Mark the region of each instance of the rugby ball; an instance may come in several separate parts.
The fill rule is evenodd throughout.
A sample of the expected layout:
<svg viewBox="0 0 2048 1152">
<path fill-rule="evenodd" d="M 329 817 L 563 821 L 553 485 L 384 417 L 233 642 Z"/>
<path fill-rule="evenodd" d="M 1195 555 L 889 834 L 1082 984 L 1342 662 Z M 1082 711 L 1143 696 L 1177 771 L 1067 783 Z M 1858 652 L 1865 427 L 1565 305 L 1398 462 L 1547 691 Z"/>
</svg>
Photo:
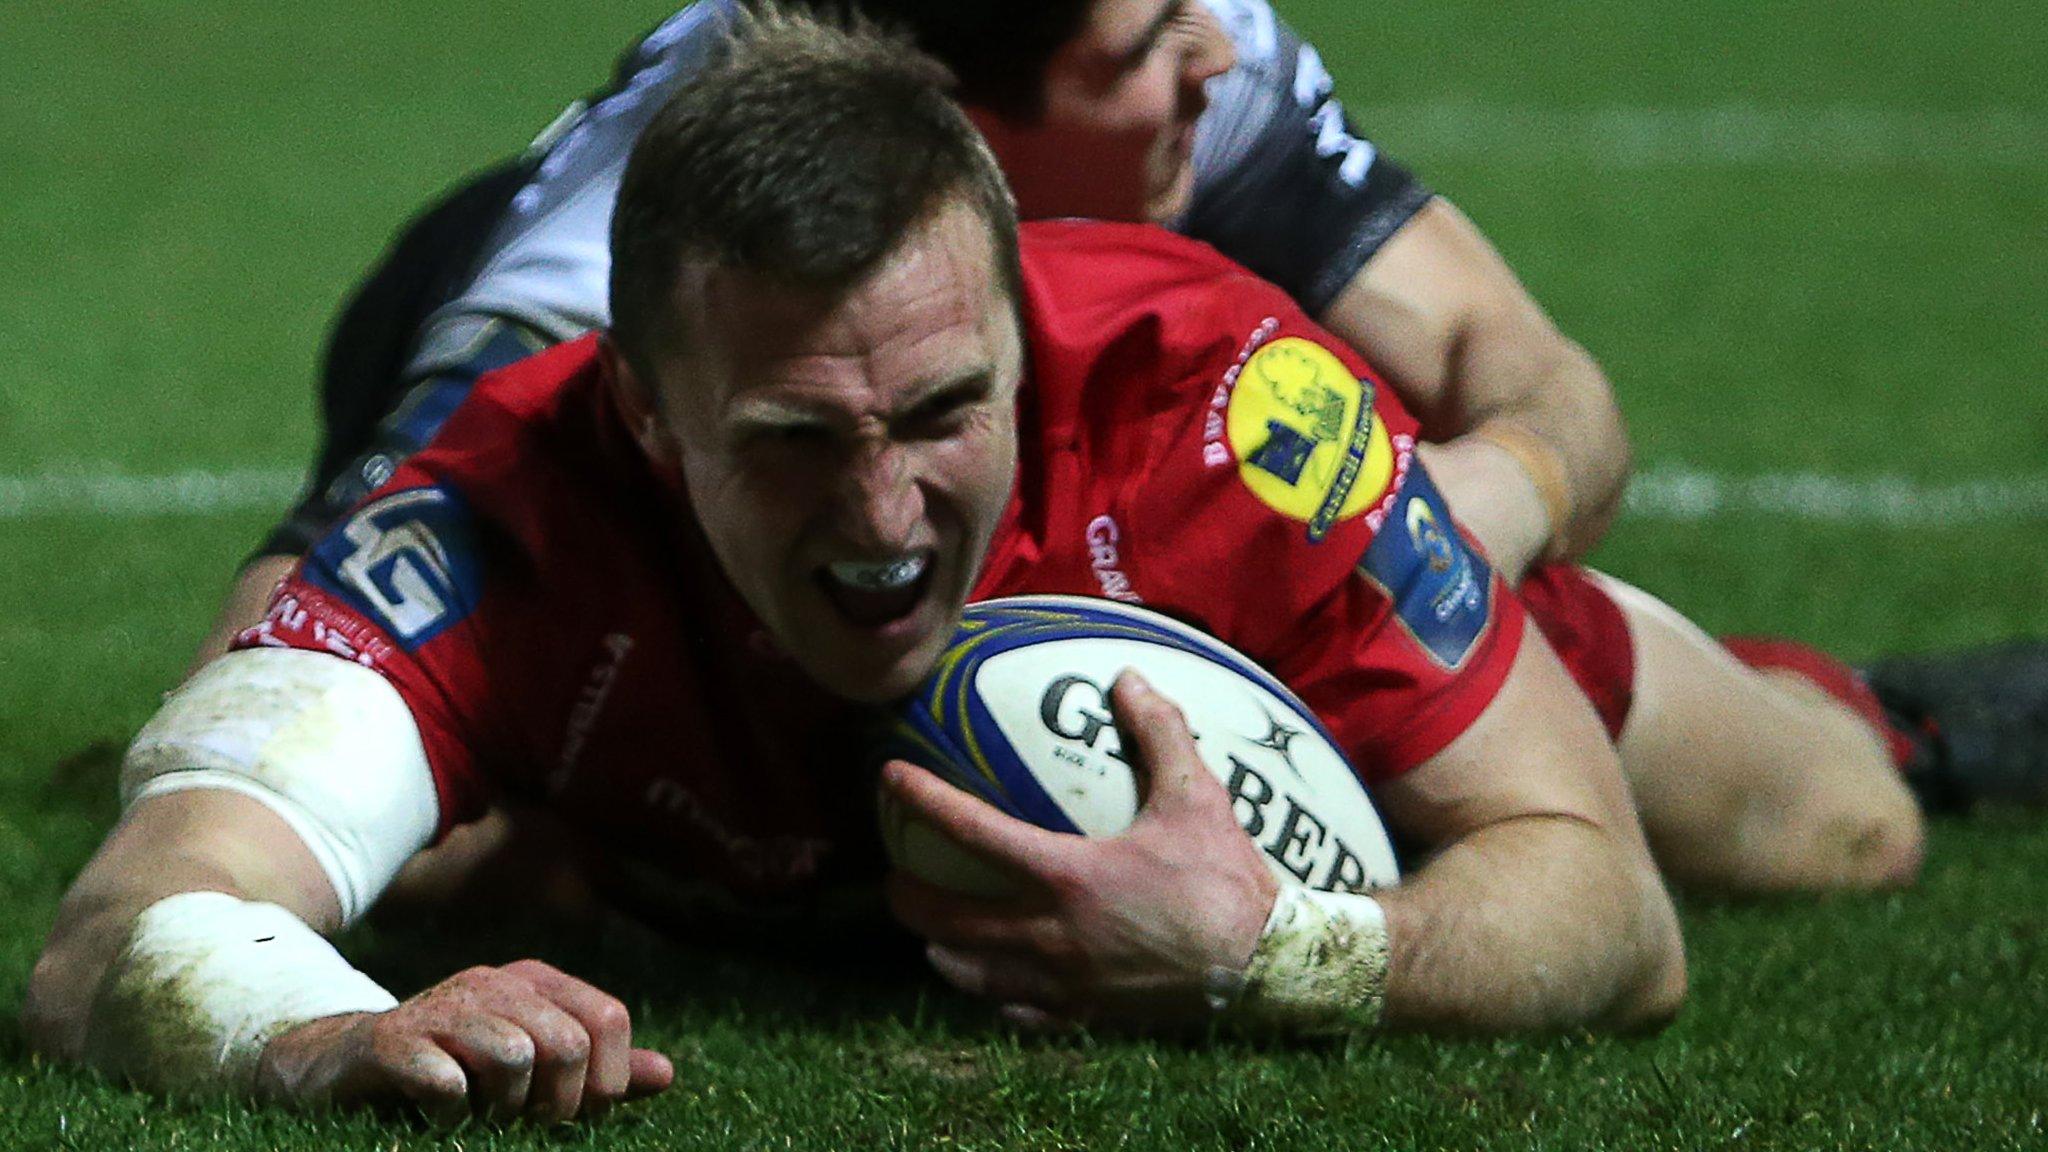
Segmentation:
<svg viewBox="0 0 2048 1152">
<path fill-rule="evenodd" d="M 1114 835 L 1130 826 L 1139 796 L 1108 706 L 1108 689 L 1123 669 L 1134 669 L 1185 713 L 1202 761 L 1230 793 L 1239 825 L 1256 842 L 1279 881 L 1324 890 L 1367 891 L 1397 882 L 1395 855 L 1379 817 L 1357 776 L 1315 715 L 1278 680 L 1218 639 L 1156 612 L 1110 600 L 1038 594 L 973 603 L 931 677 L 898 712 L 881 748 L 883 755 L 916 763 L 1014 817 L 1054 831 L 1094 836 Z M 1006 877 L 885 798 L 882 816 L 884 842 L 895 864 L 930 882 L 960 891 L 999 895 L 1013 887 Z"/>
</svg>

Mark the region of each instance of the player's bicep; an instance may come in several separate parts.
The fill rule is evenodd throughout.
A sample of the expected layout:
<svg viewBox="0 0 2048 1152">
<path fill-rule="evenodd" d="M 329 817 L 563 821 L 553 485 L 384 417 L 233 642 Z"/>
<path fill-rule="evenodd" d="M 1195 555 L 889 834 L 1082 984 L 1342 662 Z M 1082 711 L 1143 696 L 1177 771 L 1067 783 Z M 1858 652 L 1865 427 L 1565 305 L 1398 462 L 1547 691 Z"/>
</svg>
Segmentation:
<svg viewBox="0 0 2048 1152">
<path fill-rule="evenodd" d="M 1388 239 L 1319 316 L 1320 321 L 1352 345 L 1364 351 L 1404 401 L 1423 420 L 1431 439 L 1443 439 L 1512 398 L 1458 393 L 1454 389 L 1475 386 L 1474 374 L 1460 369 L 1466 338 L 1481 325 L 1513 331 L 1532 355 L 1560 341 L 1554 327 L 1489 240 L 1447 200 L 1432 200 Z M 1476 383 L 1497 387 L 1547 384 L 1551 373 L 1532 371 L 1486 375 Z"/>
</svg>

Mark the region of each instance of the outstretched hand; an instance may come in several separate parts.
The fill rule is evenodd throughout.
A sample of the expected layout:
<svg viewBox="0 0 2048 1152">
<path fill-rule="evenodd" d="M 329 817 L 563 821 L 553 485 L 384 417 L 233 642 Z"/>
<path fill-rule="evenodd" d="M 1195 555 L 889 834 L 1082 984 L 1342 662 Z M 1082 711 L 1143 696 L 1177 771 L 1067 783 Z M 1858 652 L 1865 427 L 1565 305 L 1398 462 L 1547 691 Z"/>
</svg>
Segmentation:
<svg viewBox="0 0 2048 1152">
<path fill-rule="evenodd" d="M 674 1080 L 673 1064 L 658 1052 L 632 1047 L 630 1018 L 623 1004 L 594 987 L 540 961 L 524 960 L 499 968 L 469 968 L 385 1012 L 339 1016 L 309 1022 L 275 1038 L 266 1048 L 258 1072 L 258 1092 L 307 1107 L 413 1102 L 438 1123 L 457 1123 L 473 1114 L 500 1120 L 523 1118 L 544 1124 L 600 1116 L 614 1104 L 661 1092 Z"/>
<path fill-rule="evenodd" d="M 1006 899 L 970 896 L 935 886 L 899 870 L 889 880 L 890 905 L 903 924 L 929 941 L 928 957 L 942 977 L 967 992 L 996 999 L 1006 1018 L 1029 1027 L 1102 1019 L 1165 1025 L 1197 1019 L 1209 1011 L 1202 990 L 1211 968 L 1244 969 L 1278 894 L 1278 883 L 1236 820 L 1227 792 L 1202 763 L 1184 718 L 1176 707 L 1128 669 L 1111 688 L 1111 708 L 1138 781 L 1140 804 L 1133 825 L 1116 836 L 1091 838 L 1045 830 L 1002 813 L 978 798 L 905 761 L 889 762 L 883 784 L 914 815 L 1021 880 L 1020 893 Z"/>
</svg>

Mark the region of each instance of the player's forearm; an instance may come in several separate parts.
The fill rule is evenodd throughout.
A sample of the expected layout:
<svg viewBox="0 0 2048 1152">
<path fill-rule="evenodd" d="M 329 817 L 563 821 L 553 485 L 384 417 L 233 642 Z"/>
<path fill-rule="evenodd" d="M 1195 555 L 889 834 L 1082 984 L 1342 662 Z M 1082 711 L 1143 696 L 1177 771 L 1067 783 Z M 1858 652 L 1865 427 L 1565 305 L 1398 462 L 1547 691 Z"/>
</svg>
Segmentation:
<svg viewBox="0 0 2048 1152">
<path fill-rule="evenodd" d="M 211 628 L 195 653 L 187 669 L 188 676 L 228 651 L 229 645 L 237 634 L 262 620 L 271 597 L 278 583 L 296 564 L 295 557 L 268 555 L 255 557 L 237 574 Z"/>
<path fill-rule="evenodd" d="M 338 920 L 331 892 L 295 834 L 259 803 L 237 794 L 212 790 L 195 790 L 148 798 L 131 809 L 67 893 L 44 950 L 32 974 L 24 1011 L 24 1025 L 37 1048 L 64 1059 L 82 1059 L 96 997 L 109 969 L 129 941 L 138 915 L 159 901 L 181 893 L 202 891 L 286 904 L 313 923 L 331 928 Z"/>
<path fill-rule="evenodd" d="M 1493 1033 L 1578 1026 L 1639 1027 L 1663 1021 L 1678 1010 L 1685 988 L 1684 955 L 1675 915 L 1660 880 L 1646 858 L 1604 830 L 1568 817 L 1530 817 L 1493 825 L 1449 847 L 1398 888 L 1380 894 L 1392 947 L 1383 1020 L 1394 1027 Z"/>
<path fill-rule="evenodd" d="M 1507 493 L 1515 502 L 1526 526 L 1545 541 L 1533 559 L 1572 560 L 1584 555 L 1603 537 L 1620 505 L 1632 461 L 1625 427 L 1603 372 L 1584 350 L 1557 332 L 1541 315 L 1480 317 L 1470 323 L 1449 369 L 1457 383 L 1452 422 L 1438 438 L 1462 452 L 1469 476 L 1434 474 L 1459 516 L 1474 515 L 1491 494 Z M 1525 565 L 1511 570 L 1518 579 Z"/>
<path fill-rule="evenodd" d="M 1464 437 L 1449 443 L 1420 445 L 1418 452 L 1464 530 L 1481 545 L 1489 561 L 1512 585 L 1551 547 L 1551 514 L 1520 463 L 1496 444 L 1478 437 Z"/>
<path fill-rule="evenodd" d="M 245 897 L 230 871 L 205 858 L 173 853 L 142 871 L 92 865 L 62 902 L 56 922 L 32 973 L 23 1013 L 24 1027 L 33 1046 L 48 1055 L 68 1061 L 83 1059 L 95 995 L 112 963 L 129 939 L 137 915 L 163 898 L 186 891 L 218 891 Z"/>
</svg>

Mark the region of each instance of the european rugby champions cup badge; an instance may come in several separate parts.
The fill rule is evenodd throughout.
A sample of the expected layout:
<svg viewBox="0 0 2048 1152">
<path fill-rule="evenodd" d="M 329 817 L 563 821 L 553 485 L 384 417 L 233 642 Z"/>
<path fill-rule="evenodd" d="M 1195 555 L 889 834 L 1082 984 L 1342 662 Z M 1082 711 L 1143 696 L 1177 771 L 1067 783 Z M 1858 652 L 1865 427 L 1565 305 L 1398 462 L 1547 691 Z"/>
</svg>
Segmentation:
<svg viewBox="0 0 2048 1152">
<path fill-rule="evenodd" d="M 1320 543 L 1338 522 L 1360 515 L 1384 495 L 1395 473 L 1395 453 L 1384 426 L 1375 418 L 1373 385 L 1360 380 L 1334 354 L 1310 340 L 1285 336 L 1262 347 L 1243 365 L 1228 403 L 1226 432 L 1243 481 L 1259 501 L 1286 516 L 1306 523 L 1309 542 Z"/>
</svg>

